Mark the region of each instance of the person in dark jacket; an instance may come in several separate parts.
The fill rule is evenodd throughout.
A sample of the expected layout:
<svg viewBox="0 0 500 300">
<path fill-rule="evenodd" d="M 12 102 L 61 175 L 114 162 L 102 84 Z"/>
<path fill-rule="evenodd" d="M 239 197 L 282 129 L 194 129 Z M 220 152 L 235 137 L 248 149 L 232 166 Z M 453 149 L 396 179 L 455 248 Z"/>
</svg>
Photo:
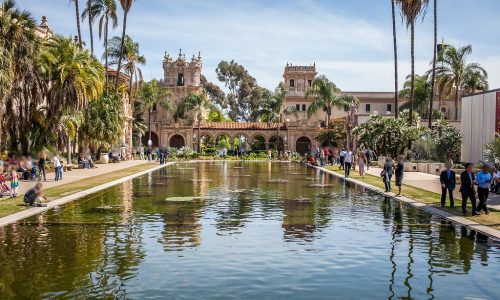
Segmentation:
<svg viewBox="0 0 500 300">
<path fill-rule="evenodd" d="M 441 207 L 445 207 L 446 199 L 447 194 L 449 194 L 450 202 L 450 208 L 454 208 L 454 199 L 453 192 L 456 186 L 456 176 L 455 172 L 451 169 L 452 165 L 451 163 L 447 163 L 446 165 L 446 169 L 442 170 L 440 174 L 440 181 L 442 190 L 441 199 Z"/>
<path fill-rule="evenodd" d="M 393 173 L 394 167 L 392 158 L 388 157 L 387 156 L 381 175 L 382 178 L 385 186 L 385 192 L 391 192 L 391 180 Z"/>
<path fill-rule="evenodd" d="M 397 162 L 395 170 L 395 183 L 398 189 L 398 193 L 397 193 L 396 197 L 400 197 L 402 194 L 402 185 L 404 169 L 404 162 L 405 158 L 403 156 L 399 156 L 397 160 Z"/>
<path fill-rule="evenodd" d="M 472 215 L 474 216 L 478 215 L 476 207 L 476 192 L 474 187 L 475 179 L 475 175 L 473 171 L 473 167 L 471 163 L 466 163 L 465 166 L 466 170 L 461 173 L 461 185 L 459 190 L 462 195 L 462 212 L 465 217 L 467 213 L 466 207 L 468 199 L 470 199 L 472 206 Z"/>
</svg>

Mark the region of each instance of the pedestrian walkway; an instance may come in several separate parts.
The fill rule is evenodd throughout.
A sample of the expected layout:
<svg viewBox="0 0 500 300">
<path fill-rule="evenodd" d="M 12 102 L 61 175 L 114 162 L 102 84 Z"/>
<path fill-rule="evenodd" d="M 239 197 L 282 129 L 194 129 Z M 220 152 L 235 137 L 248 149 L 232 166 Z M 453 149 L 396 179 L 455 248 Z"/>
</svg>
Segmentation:
<svg viewBox="0 0 500 300">
<path fill-rule="evenodd" d="M 436 193 L 441 194 L 441 186 L 439 176 L 435 175 L 417 172 L 405 172 L 404 177 L 403 184 L 415 187 Z M 488 202 L 488 207 L 491 209 L 500 210 L 500 195 L 490 194 Z M 377 167 L 370 167 L 370 170 L 367 170 L 367 174 L 376 176 L 380 176 L 382 169 Z M 459 192 L 459 185 L 458 185 L 454 192 L 456 199 L 461 199 L 461 196 Z"/>
<path fill-rule="evenodd" d="M 134 160 L 132 161 L 124 161 L 119 163 L 101 164 L 96 164 L 97 168 L 91 169 L 76 169 L 69 171 L 63 173 L 63 180 L 59 181 L 54 181 L 55 173 L 53 172 L 47 174 L 47 180 L 44 184 L 44 189 L 46 189 L 70 183 L 74 182 L 91 177 L 97 176 L 116 171 L 148 163 L 146 160 Z M 37 183 L 35 182 L 24 182 L 24 181 L 20 183 L 19 194 L 24 194 Z"/>
</svg>

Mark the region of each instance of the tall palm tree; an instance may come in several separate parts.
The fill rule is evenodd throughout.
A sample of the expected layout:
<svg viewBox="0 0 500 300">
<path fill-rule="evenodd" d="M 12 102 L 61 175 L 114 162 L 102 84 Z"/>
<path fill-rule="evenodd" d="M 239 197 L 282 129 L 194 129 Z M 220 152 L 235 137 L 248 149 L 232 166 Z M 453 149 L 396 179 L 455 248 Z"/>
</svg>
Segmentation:
<svg viewBox="0 0 500 300">
<path fill-rule="evenodd" d="M 433 102 L 435 89 L 436 77 L 436 71 L 437 49 L 437 0 L 434 0 L 434 8 L 433 6 L 434 14 L 434 40 L 433 51 L 432 72 L 431 82 L 430 101 L 429 108 L 428 127 L 431 128 L 432 124 L 433 106 Z"/>
<path fill-rule="evenodd" d="M 395 118 L 399 118 L 399 94 L 398 73 L 398 62 L 397 41 L 396 21 L 395 4 L 395 0 L 391 0 L 392 17 L 393 35 L 394 58 L 394 66 L 395 70 L 394 74 L 395 90 Z"/>
<path fill-rule="evenodd" d="M 133 81 L 134 75 L 139 74 L 139 77 L 142 81 L 142 72 L 138 65 L 145 65 L 146 61 L 144 56 L 140 55 L 139 48 L 140 48 L 138 43 L 134 42 L 130 36 L 126 35 L 123 49 L 123 53 L 121 47 L 122 43 L 120 37 L 113 37 L 109 42 L 108 57 L 109 55 L 110 65 L 117 65 L 120 58 L 124 61 L 124 68 L 126 72 L 130 77 L 129 82 L 129 98 L 132 99 Z M 138 84 L 136 75 L 136 86 Z"/>
<path fill-rule="evenodd" d="M 488 88 L 487 80 L 488 76 L 486 70 L 477 63 L 468 63 L 467 58 L 472 52 L 472 48 L 471 44 L 457 49 L 449 44 L 444 50 L 439 53 L 438 57 L 438 61 L 441 65 L 436 68 L 436 74 L 438 78 L 438 89 L 445 92 L 448 97 L 455 91 L 455 120 L 458 120 L 458 106 L 461 93 L 465 91 L 471 91 L 484 90 Z M 481 83 L 477 85 L 467 86 L 472 83 Z"/>
<path fill-rule="evenodd" d="M 99 19 L 99 37 L 100 39 L 104 38 L 104 45 L 105 51 L 104 55 L 105 59 L 105 68 L 107 69 L 109 65 L 108 62 L 108 35 L 110 22 L 113 29 L 118 26 L 118 18 L 116 10 L 116 0 L 91 0 L 92 4 L 89 9 L 88 7 L 85 9 L 84 14 L 92 16 L 96 19 Z M 109 85 L 108 76 L 105 76 L 105 89 L 108 94 L 109 91 Z"/>
<path fill-rule="evenodd" d="M 412 123 L 413 115 L 414 88 L 415 68 L 415 46 L 414 48 L 415 40 L 415 23 L 419 17 L 425 15 L 429 1 L 430 0 L 396 0 L 396 3 L 400 6 L 403 18 L 407 26 L 410 30 L 411 40 L 411 76 L 412 80 L 410 98 L 410 124 Z"/>
<path fill-rule="evenodd" d="M 265 91 L 263 97 L 263 102 L 261 110 L 261 119 L 269 123 L 277 123 L 276 140 L 276 150 L 278 151 L 279 155 L 283 149 L 280 149 L 281 145 L 280 140 L 280 134 L 282 119 L 284 115 L 287 116 L 293 115 L 298 118 L 298 113 L 297 109 L 293 106 L 285 107 L 286 102 L 285 101 L 287 93 L 285 85 L 282 81 L 273 93 L 269 91 Z"/>
<path fill-rule="evenodd" d="M 135 0 L 120 0 L 120 3 L 123 10 L 123 25 L 121 43 L 121 54 L 119 57 L 118 61 L 117 74 L 115 84 L 115 92 L 116 92 L 118 88 L 118 84 L 119 76 L 121 68 L 122 60 L 124 49 L 126 31 L 127 23 L 127 18 L 131 8 L 134 1 Z"/>
<path fill-rule="evenodd" d="M 201 129 L 201 121 L 207 116 L 209 112 L 213 107 L 213 105 L 205 91 L 199 93 L 190 93 L 183 97 L 179 103 L 176 110 L 176 117 L 183 117 L 188 111 L 192 118 L 197 124 L 197 129 L 198 135 L 197 152 L 201 154 L 201 135 L 200 137 Z"/>
<path fill-rule="evenodd" d="M 93 32 L 93 28 L 94 16 L 92 13 L 91 7 L 92 7 L 93 0 L 87 0 L 86 4 L 86 8 L 82 13 L 82 20 L 85 20 L 86 17 L 88 17 L 89 32 L 90 36 L 91 52 L 93 55 L 94 51 Z"/>
<path fill-rule="evenodd" d="M 79 1 L 77 0 L 70 0 L 70 2 L 74 2 L 75 6 L 76 21 L 77 27 L 78 40 L 80 48 L 82 48 L 82 40 L 81 31 L 80 20 L 79 5 Z"/>
<path fill-rule="evenodd" d="M 306 99 L 314 98 L 307 111 L 308 117 L 310 117 L 320 109 L 326 111 L 326 119 L 325 126 L 329 127 L 331 117 L 334 108 L 343 109 L 347 111 L 351 108 L 351 102 L 349 97 L 342 95 L 340 89 L 324 75 L 319 75 L 313 82 L 311 87 L 306 90 Z"/>
<path fill-rule="evenodd" d="M 154 107 L 158 104 L 168 110 L 173 112 L 173 106 L 169 99 L 171 95 L 170 90 L 164 89 L 159 86 L 157 80 L 152 80 L 144 85 L 139 92 L 140 107 L 143 112 L 148 112 L 148 139 L 151 140 L 151 114 Z"/>
</svg>

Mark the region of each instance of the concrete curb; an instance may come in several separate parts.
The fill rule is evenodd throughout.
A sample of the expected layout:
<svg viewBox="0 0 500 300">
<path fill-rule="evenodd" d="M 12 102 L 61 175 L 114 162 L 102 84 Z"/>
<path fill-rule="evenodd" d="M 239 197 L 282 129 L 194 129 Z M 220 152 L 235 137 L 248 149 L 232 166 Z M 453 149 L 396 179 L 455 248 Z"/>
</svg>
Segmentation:
<svg viewBox="0 0 500 300">
<path fill-rule="evenodd" d="M 406 203 L 412 206 L 443 218 L 444 219 L 464 226 L 472 230 L 480 232 L 489 236 L 495 239 L 500 240 L 500 231 L 478 223 L 462 217 L 458 216 L 452 214 L 421 202 L 405 197 L 395 197 L 395 193 L 387 193 L 382 189 L 352 178 L 346 178 L 338 173 L 321 167 L 309 165 L 312 167 L 320 170 L 324 172 L 335 176 L 344 180 L 345 181 L 353 183 L 392 199 Z"/>
<path fill-rule="evenodd" d="M 119 184 L 135 178 L 177 163 L 178 162 L 169 162 L 163 165 L 159 165 L 149 169 L 106 183 L 66 196 L 54 200 L 47 203 L 47 207 L 32 207 L 5 217 L 0 218 L 0 228 L 26 218 L 36 215 L 54 208 L 76 200 L 83 197 L 97 192 Z"/>
</svg>

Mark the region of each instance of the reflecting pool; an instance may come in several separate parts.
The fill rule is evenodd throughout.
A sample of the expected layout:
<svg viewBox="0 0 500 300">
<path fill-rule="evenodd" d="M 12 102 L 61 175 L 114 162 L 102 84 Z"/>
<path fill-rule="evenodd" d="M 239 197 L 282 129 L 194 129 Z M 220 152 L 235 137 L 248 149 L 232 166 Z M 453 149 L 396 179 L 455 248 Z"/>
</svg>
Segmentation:
<svg viewBox="0 0 500 300">
<path fill-rule="evenodd" d="M 179 163 L 4 228 L 0 228 L 0 299 L 78 298 L 163 299 L 457 299 L 500 299 L 500 254 L 498 242 L 480 234 L 446 222 L 442 219 L 299 164 L 258 162 L 207 162 L 197 164 Z"/>
</svg>

